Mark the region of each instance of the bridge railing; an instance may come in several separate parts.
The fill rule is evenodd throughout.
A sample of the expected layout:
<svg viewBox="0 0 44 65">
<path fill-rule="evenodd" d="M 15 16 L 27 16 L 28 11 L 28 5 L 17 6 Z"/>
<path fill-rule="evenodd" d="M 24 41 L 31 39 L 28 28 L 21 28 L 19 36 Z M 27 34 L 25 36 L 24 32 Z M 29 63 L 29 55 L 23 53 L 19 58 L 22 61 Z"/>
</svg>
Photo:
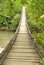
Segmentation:
<svg viewBox="0 0 44 65">
<path fill-rule="evenodd" d="M 0 53 L 0 65 L 2 64 L 9 52 L 12 47 L 12 46 L 14 43 L 17 37 L 17 35 L 19 31 L 21 22 L 22 12 L 21 10 L 21 16 L 20 17 L 19 24 L 13 37 L 5 48 L 6 49 L 2 49 L 4 50 Z M 23 7 L 22 6 L 22 8 L 23 8 Z"/>
<path fill-rule="evenodd" d="M 30 36 L 32 40 L 34 47 L 41 59 L 44 58 L 44 51 L 41 46 L 37 43 L 36 42 L 34 38 L 29 29 L 28 24 L 26 19 L 26 24 L 28 32 L 28 33 Z"/>
<path fill-rule="evenodd" d="M 18 26 L 14 35 L 12 38 L 3 50 L 0 54 L 0 65 L 1 65 L 9 52 L 12 47 L 12 46 L 14 43 L 16 39 L 17 35 L 19 31 L 20 25 L 20 24 L 19 22 L 19 26 Z"/>
</svg>

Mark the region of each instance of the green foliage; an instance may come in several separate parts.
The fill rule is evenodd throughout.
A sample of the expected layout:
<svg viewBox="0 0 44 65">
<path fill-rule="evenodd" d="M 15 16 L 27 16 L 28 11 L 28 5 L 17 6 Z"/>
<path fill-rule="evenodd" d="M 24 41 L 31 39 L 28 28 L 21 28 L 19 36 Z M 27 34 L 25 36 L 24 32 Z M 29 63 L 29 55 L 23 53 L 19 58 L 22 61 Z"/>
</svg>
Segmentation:
<svg viewBox="0 0 44 65">
<path fill-rule="evenodd" d="M 6 18 L 2 16 L 0 16 L 0 27 L 5 26 L 9 25 L 8 24 Z"/>
<path fill-rule="evenodd" d="M 6 16 L 9 17 L 14 15 L 14 12 L 12 2 L 10 0 L 6 0 L 0 4 L 0 15 Z M 4 5 L 4 6 L 3 7 L 3 5 Z"/>
<path fill-rule="evenodd" d="M 16 30 L 17 27 L 19 22 L 19 18 L 21 13 L 22 7 L 21 0 L 0 0 L 0 27 L 4 27 L 2 26 L 8 27 L 8 29 L 12 30 Z"/>
<path fill-rule="evenodd" d="M 3 19 L 0 15 L 0 25 L 1 23 L 0 27 L 1 25 L 2 27 Z"/>
<path fill-rule="evenodd" d="M 11 30 L 15 31 L 19 23 L 20 15 L 21 14 L 16 14 L 12 20 L 11 19 L 11 24 L 8 25 L 10 26 L 8 26 L 10 30 Z"/>
<path fill-rule="evenodd" d="M 40 33 L 38 34 L 37 34 L 36 38 L 36 42 L 41 45 L 44 50 L 44 33 Z"/>
<path fill-rule="evenodd" d="M 13 7 L 14 7 L 14 11 L 17 13 L 21 13 L 22 7 L 21 0 L 16 0 L 15 2 L 14 0 Z"/>
<path fill-rule="evenodd" d="M 27 3 L 26 7 L 27 11 L 26 10 L 28 22 L 29 28 L 33 35 L 36 40 L 37 43 L 42 46 L 43 50 L 44 48 L 44 3 L 43 5 L 44 1 L 42 0 L 28 0 Z"/>
<path fill-rule="evenodd" d="M 27 0 L 21 0 L 21 2 L 23 5 L 27 3 Z"/>
<path fill-rule="evenodd" d="M 44 65 L 44 58 L 40 60 L 41 65 Z"/>
<path fill-rule="evenodd" d="M 30 0 L 29 2 L 28 0 L 27 8 L 27 12 L 28 18 L 32 19 L 33 21 L 33 19 L 37 21 L 35 22 L 38 22 L 42 23 L 41 27 L 44 23 L 44 3 L 43 5 L 44 1 L 40 0 Z M 38 24 L 39 23 L 37 23 L 37 24 Z"/>
<path fill-rule="evenodd" d="M 30 20 L 28 20 L 29 30 L 30 28 L 31 32 L 35 30 L 36 28 L 35 27 L 36 25 L 36 21 L 35 20 L 31 20 L 31 23 Z"/>
</svg>

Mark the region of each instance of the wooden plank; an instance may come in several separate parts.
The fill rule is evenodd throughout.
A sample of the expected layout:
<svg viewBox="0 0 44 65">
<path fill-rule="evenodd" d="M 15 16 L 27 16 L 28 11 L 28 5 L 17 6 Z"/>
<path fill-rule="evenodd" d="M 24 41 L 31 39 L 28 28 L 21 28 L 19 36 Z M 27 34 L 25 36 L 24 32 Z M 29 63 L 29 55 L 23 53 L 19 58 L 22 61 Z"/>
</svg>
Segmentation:
<svg viewBox="0 0 44 65">
<path fill-rule="evenodd" d="M 14 62 L 28 62 L 31 63 L 29 62 L 35 63 L 39 63 L 39 61 L 37 60 L 28 60 L 16 59 L 8 59 L 4 60 L 7 61 L 3 63 L 8 63 L 10 64 Z M 11 63 L 9 63 L 9 62 L 10 62 Z"/>
<path fill-rule="evenodd" d="M 39 57 L 38 54 L 28 53 L 10 53 L 7 55 L 11 57 L 20 56 L 34 56 Z"/>
<path fill-rule="evenodd" d="M 5 61 L 3 65 L 41 65 L 39 63 L 27 62 L 13 62 L 9 61 L 8 63 L 7 60 L 5 64 Z"/>
<path fill-rule="evenodd" d="M 17 36 L 16 41 L 15 40 L 14 44 L 11 49 L 9 53 L 8 54 L 8 55 L 5 60 L 3 64 L 1 65 L 40 65 L 39 60 L 40 60 L 39 56 L 36 51 L 33 45 L 33 43 L 29 35 L 28 34 L 27 28 L 26 27 L 25 16 L 25 12 L 22 13 L 22 18 L 20 27 L 19 32 Z M 25 9 L 22 10 L 25 11 Z"/>
</svg>

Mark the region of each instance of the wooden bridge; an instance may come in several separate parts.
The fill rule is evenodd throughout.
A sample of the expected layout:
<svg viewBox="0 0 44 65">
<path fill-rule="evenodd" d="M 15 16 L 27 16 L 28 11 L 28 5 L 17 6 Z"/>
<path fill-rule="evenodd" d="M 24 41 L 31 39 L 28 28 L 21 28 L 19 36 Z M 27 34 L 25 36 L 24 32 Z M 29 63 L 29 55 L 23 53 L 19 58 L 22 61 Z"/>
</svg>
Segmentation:
<svg viewBox="0 0 44 65">
<path fill-rule="evenodd" d="M 6 48 L 5 52 L 4 50 L 3 52 L 0 56 L 1 61 L 0 59 L 0 65 L 2 64 L 3 65 L 40 65 L 40 61 L 39 63 L 40 59 L 40 55 L 36 50 L 34 46 L 34 42 L 32 41 L 31 37 L 28 33 L 28 31 L 26 23 L 26 17 L 25 10 L 25 6 L 23 6 L 22 14 L 21 19 L 21 21 L 18 28 L 16 33 L 15 34 L 13 38 L 10 42 Z M 5 60 L 4 61 L 4 59 L 5 59 Z"/>
</svg>

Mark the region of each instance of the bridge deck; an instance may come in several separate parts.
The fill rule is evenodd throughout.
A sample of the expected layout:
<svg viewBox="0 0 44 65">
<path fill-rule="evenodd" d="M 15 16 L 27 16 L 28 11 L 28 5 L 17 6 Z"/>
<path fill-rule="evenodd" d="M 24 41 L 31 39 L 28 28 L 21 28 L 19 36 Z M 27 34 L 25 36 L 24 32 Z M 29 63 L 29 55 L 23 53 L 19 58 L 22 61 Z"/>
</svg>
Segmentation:
<svg viewBox="0 0 44 65">
<path fill-rule="evenodd" d="M 19 33 L 18 33 L 16 41 L 15 41 L 13 46 L 12 47 L 5 60 L 2 65 L 40 65 L 39 62 L 40 59 L 33 45 L 33 43 L 29 35 L 28 34 L 26 26 L 26 18 L 25 11 L 25 7 L 23 7 L 22 15 L 20 28 Z"/>
</svg>

